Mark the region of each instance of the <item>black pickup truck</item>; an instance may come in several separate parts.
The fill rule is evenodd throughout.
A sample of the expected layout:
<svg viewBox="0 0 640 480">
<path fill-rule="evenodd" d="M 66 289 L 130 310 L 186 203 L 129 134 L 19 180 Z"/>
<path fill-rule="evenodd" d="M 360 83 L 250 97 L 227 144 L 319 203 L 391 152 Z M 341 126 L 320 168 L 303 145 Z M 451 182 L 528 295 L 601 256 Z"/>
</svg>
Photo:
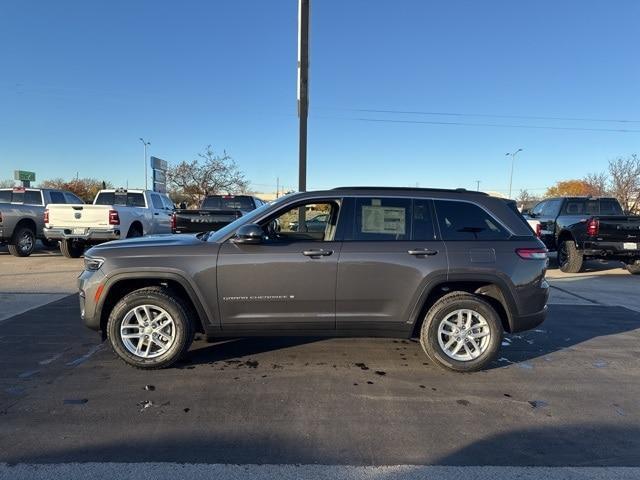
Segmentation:
<svg viewBox="0 0 640 480">
<path fill-rule="evenodd" d="M 563 197 L 546 199 L 535 206 L 528 214 L 528 221 L 549 250 L 556 250 L 558 254 L 558 265 L 563 272 L 574 273 L 581 271 L 585 259 L 605 259 L 618 260 L 625 263 L 628 271 L 633 274 L 640 274 L 640 216 L 625 215 L 621 206 L 615 198 L 601 197 Z"/>
<path fill-rule="evenodd" d="M 203 200 L 199 209 L 190 210 L 184 209 L 175 210 L 172 217 L 171 226 L 173 233 L 195 233 L 218 230 L 239 218 L 245 214 L 267 203 L 256 197 L 245 195 L 210 195 Z"/>
</svg>

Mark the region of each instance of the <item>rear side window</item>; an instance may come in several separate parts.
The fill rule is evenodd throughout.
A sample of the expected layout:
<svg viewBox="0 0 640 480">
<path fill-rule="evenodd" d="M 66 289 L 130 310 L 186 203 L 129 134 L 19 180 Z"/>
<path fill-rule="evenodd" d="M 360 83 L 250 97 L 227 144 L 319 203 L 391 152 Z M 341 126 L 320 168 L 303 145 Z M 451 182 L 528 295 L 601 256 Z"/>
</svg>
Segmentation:
<svg viewBox="0 0 640 480">
<path fill-rule="evenodd" d="M 550 200 L 546 202 L 544 207 L 542 210 L 542 215 L 545 217 L 556 217 L 559 213 L 562 202 L 559 198 L 555 200 Z"/>
<path fill-rule="evenodd" d="M 64 204 L 66 203 L 64 195 L 60 192 L 51 191 L 50 193 L 51 203 L 54 204 Z"/>
<path fill-rule="evenodd" d="M 412 224 L 412 234 L 411 239 L 417 241 L 428 241 L 436 239 L 431 205 L 432 201 L 431 200 L 413 199 Z"/>
<path fill-rule="evenodd" d="M 399 198 L 355 198 L 355 207 L 353 235 L 352 240 L 361 241 L 370 241 L 409 240 L 411 223 L 411 200 Z"/>
<path fill-rule="evenodd" d="M 40 191 L 27 190 L 24 194 L 23 201 L 24 204 L 35 205 L 41 205 L 43 204 L 42 200 L 42 196 Z"/>
<path fill-rule="evenodd" d="M 509 233 L 491 216 L 484 210 L 475 204 L 464 202 L 441 200 L 434 200 L 438 222 L 443 240 L 448 241 L 471 240 L 502 240 L 509 238 Z"/>
</svg>

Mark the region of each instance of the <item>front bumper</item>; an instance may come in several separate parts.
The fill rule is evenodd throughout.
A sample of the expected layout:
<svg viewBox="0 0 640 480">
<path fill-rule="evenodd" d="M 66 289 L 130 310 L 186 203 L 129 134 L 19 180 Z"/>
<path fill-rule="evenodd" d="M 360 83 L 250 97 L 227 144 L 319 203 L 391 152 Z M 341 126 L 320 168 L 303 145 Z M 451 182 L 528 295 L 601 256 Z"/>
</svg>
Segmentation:
<svg viewBox="0 0 640 480">
<path fill-rule="evenodd" d="M 78 278 L 79 300 L 80 306 L 81 318 L 85 326 L 93 330 L 99 331 L 101 319 L 100 314 L 96 307 L 101 293 L 104 286 L 103 284 L 105 277 L 101 270 L 93 271 L 84 270 Z"/>
<path fill-rule="evenodd" d="M 88 228 L 82 233 L 74 233 L 74 229 L 70 228 L 44 228 L 44 236 L 50 240 L 64 240 L 69 239 L 82 240 L 87 242 L 116 240 L 121 238 L 120 229 L 100 229 Z"/>
</svg>

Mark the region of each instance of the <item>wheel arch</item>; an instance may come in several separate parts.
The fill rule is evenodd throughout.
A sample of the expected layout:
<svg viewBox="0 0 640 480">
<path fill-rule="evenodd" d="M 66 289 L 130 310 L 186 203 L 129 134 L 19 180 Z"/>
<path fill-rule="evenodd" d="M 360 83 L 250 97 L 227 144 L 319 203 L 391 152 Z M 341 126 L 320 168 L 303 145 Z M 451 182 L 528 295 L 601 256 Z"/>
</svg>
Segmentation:
<svg viewBox="0 0 640 480">
<path fill-rule="evenodd" d="M 23 227 L 29 227 L 33 232 L 35 237 L 37 237 L 37 224 L 33 219 L 29 218 L 21 218 L 16 224 L 13 230 L 12 237 L 12 241 L 13 241 L 18 230 Z"/>
<path fill-rule="evenodd" d="M 130 272 L 116 274 L 108 277 L 105 282 L 102 294 L 96 306 L 96 313 L 100 319 L 100 330 L 104 337 L 106 330 L 106 325 L 111 311 L 118 301 L 122 299 L 128 292 L 151 286 L 161 286 L 178 293 L 191 306 L 196 317 L 196 323 L 195 327 L 197 332 L 206 333 L 215 328 L 214 317 L 210 313 L 205 303 L 193 285 L 180 274 L 173 272 Z"/>
<path fill-rule="evenodd" d="M 517 305 L 514 296 L 505 280 L 497 276 L 489 274 L 469 275 L 461 274 L 457 275 L 439 276 L 431 280 L 424 288 L 414 308 L 409 321 L 412 325 L 412 333 L 414 337 L 420 329 L 426 314 L 430 307 L 443 296 L 454 291 L 462 291 L 478 295 L 490 304 L 498 314 L 504 330 L 508 332 L 513 332 L 513 319 L 517 313 Z"/>
</svg>

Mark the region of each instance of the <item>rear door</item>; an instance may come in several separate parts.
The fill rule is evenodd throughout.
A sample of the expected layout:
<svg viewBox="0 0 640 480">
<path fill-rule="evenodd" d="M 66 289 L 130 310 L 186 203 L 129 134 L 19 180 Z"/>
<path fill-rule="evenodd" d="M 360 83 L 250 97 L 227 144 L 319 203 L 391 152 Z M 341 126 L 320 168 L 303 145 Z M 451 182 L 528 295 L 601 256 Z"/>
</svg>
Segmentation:
<svg viewBox="0 0 640 480">
<path fill-rule="evenodd" d="M 365 196 L 349 198 L 347 202 L 348 222 L 338 265 L 338 274 L 336 296 L 336 325 L 339 330 L 393 330 L 410 328 L 408 322 L 427 282 L 439 275 L 445 281 L 447 270 L 447 258 L 443 242 L 437 238 L 434 226 L 432 199 L 421 199 Z"/>
</svg>

